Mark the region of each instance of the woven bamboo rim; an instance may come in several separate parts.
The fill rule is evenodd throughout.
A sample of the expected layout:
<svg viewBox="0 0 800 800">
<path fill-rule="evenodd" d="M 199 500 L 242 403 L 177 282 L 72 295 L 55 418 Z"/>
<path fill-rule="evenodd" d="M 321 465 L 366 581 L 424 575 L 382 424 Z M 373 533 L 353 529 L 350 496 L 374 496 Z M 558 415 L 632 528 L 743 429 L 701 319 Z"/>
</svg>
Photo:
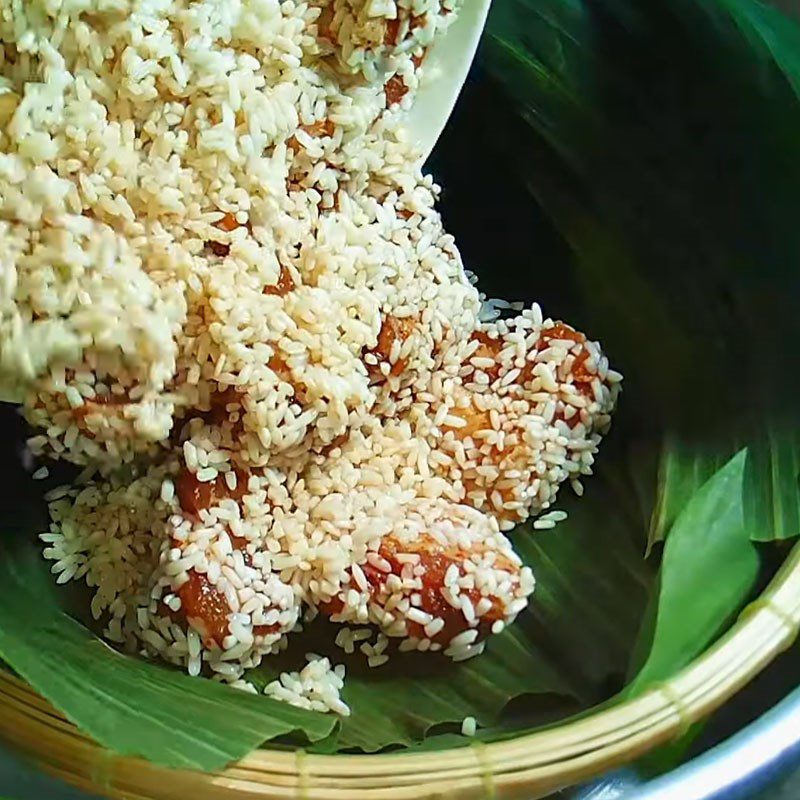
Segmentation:
<svg viewBox="0 0 800 800">
<path fill-rule="evenodd" d="M 705 654 L 665 684 L 656 686 L 636 699 L 559 727 L 504 742 L 433 753 L 413 754 L 320 756 L 298 752 L 259 750 L 222 772 L 212 774 L 165 770 L 138 759 L 115 756 L 95 744 L 16 677 L 0 670 L 0 737 L 50 773 L 89 792 L 123 800 L 182 800 L 193 797 L 214 800 L 426 800 L 435 798 L 532 800 L 630 761 L 680 735 L 692 724 L 719 707 L 794 642 L 800 630 L 800 544 L 796 545 L 763 596 L 746 609 L 729 632 Z"/>
</svg>

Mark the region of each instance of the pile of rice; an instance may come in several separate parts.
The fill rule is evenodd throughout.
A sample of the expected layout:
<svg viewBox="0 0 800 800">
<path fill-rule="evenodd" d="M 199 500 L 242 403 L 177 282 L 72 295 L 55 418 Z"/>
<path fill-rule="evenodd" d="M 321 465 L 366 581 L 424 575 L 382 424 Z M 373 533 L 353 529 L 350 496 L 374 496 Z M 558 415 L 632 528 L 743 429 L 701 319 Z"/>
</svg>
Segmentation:
<svg viewBox="0 0 800 800">
<path fill-rule="evenodd" d="M 426 48 L 456 15 L 455 0 L 33 0 L 0 8 L 0 380 L 7 391 L 23 392 L 33 454 L 86 467 L 74 483 L 50 492 L 51 530 L 41 536 L 59 582 L 82 579 L 93 591 L 91 610 L 110 642 L 245 689 L 244 673 L 284 647 L 301 622 L 321 613 L 344 626 L 336 644 L 380 667 L 400 642 L 400 650 L 439 651 L 457 660 L 474 656 L 525 608 L 535 583 L 503 532 L 544 511 L 536 526 L 549 528 L 562 518 L 550 509 L 564 480 L 580 494 L 618 394 L 620 380 L 595 342 L 534 307 L 509 320 L 481 322 L 481 299 L 434 207 L 439 188 L 417 169 L 418 154 L 401 121 L 425 72 Z M 348 713 L 340 698 L 344 669 L 316 656 L 300 673 L 284 675 L 266 693 L 303 707 Z"/>
</svg>

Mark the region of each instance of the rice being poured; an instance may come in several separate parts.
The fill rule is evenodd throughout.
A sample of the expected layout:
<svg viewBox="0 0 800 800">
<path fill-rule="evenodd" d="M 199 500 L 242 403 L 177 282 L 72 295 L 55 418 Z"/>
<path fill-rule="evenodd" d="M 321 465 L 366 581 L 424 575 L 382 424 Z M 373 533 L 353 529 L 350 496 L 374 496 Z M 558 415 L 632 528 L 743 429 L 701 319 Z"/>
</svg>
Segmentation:
<svg viewBox="0 0 800 800">
<path fill-rule="evenodd" d="M 426 48 L 457 13 L 452 0 L 277 2 L 273 0 L 34 0 L 3 5 L 0 15 L 0 249 L 4 276 L 0 301 L 0 377 L 8 389 L 22 393 L 34 454 L 86 467 L 75 483 L 50 492 L 51 530 L 41 536 L 59 582 L 82 580 L 93 590 L 91 609 L 111 643 L 247 689 L 245 671 L 286 646 L 288 634 L 319 613 L 343 625 L 337 643 L 380 667 L 398 650 L 432 651 L 457 660 L 473 657 L 525 608 L 535 584 L 504 532 L 545 511 L 540 527 L 550 527 L 562 517 L 550 510 L 565 480 L 580 494 L 615 402 L 620 380 L 596 344 L 571 327 L 545 318 L 536 305 L 512 319 L 481 322 L 481 299 L 434 207 L 439 188 L 416 168 L 417 154 L 401 119 L 425 73 Z M 347 713 L 339 697 L 345 670 L 315 657 L 306 668 L 266 687 L 270 695 L 309 708 Z"/>
</svg>

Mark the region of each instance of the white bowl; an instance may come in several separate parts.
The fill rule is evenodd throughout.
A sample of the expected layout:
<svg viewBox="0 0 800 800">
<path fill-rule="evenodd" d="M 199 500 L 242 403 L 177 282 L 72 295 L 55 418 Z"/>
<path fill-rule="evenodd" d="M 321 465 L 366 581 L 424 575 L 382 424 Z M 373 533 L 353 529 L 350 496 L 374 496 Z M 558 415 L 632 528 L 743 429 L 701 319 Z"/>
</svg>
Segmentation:
<svg viewBox="0 0 800 800">
<path fill-rule="evenodd" d="M 441 134 L 451 114 L 466 79 L 473 60 L 486 22 L 491 0 L 463 0 L 457 19 L 431 48 L 426 58 L 421 84 L 414 104 L 407 114 L 407 123 L 412 136 L 421 148 L 423 161 L 429 156 Z"/>
</svg>

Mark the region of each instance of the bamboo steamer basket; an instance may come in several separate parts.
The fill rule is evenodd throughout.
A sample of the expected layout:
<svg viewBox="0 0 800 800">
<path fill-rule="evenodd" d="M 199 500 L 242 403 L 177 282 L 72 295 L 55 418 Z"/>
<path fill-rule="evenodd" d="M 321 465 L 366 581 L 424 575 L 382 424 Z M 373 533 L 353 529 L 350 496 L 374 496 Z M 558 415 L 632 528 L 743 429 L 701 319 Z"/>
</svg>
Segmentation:
<svg viewBox="0 0 800 800">
<path fill-rule="evenodd" d="M 551 729 L 492 744 L 482 744 L 441 752 L 411 754 L 322 756 L 296 751 L 261 749 L 218 773 L 166 770 L 139 759 L 114 755 L 94 743 L 27 686 L 6 671 L 0 671 L 0 737 L 47 772 L 85 790 L 119 800 L 183 800 L 192 796 L 206 800 L 393 800 L 485 800 L 532 800 L 635 759 L 680 735 L 723 704 L 796 640 L 800 626 L 800 548 L 797 544 L 763 595 L 743 612 L 734 626 L 707 652 L 667 682 L 654 687 L 637 698 Z"/>
<path fill-rule="evenodd" d="M 222 771 L 214 773 L 164 769 L 141 759 L 115 755 L 94 742 L 22 681 L 0 667 L 0 739 L 48 773 L 90 793 L 120 800 L 288 800 L 485 800 L 534 800 L 633 760 L 683 734 L 692 725 L 720 707 L 796 640 L 800 627 L 800 548 L 797 544 L 763 595 L 746 609 L 735 624 L 713 647 L 674 677 L 637 697 L 555 727 L 507 741 L 429 753 L 321 756 L 298 751 L 260 749 Z M 431 55 L 441 74 L 408 117 L 408 124 L 428 156 L 442 130 L 467 75 L 491 0 L 471 0 L 450 32 Z"/>
</svg>

